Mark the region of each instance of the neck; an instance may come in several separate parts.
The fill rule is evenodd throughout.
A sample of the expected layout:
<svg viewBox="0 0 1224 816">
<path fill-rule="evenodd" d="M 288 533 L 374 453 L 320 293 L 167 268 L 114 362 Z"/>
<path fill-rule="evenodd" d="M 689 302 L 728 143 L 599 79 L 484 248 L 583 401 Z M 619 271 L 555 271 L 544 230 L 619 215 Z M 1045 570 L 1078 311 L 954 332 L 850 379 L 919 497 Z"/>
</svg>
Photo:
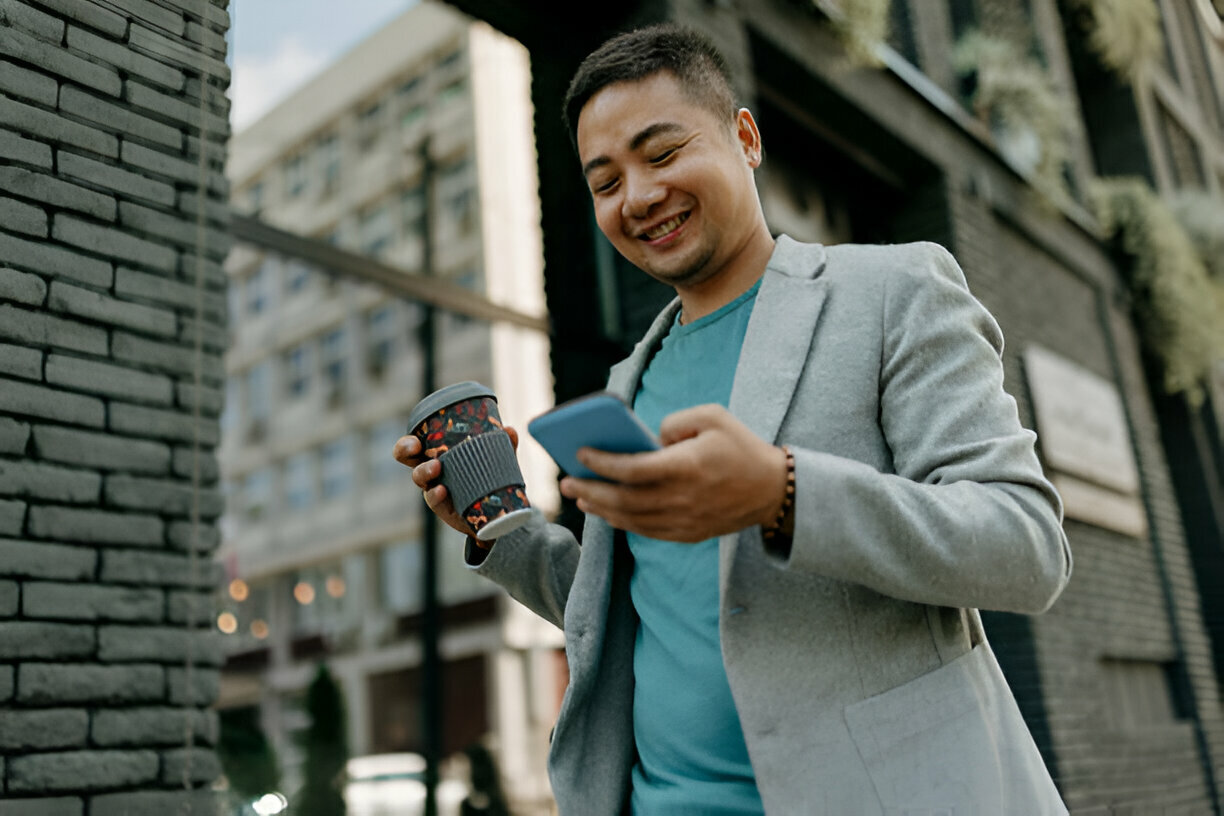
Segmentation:
<svg viewBox="0 0 1224 816">
<path fill-rule="evenodd" d="M 675 287 L 682 304 L 681 323 L 688 324 L 715 311 L 734 300 L 752 287 L 761 277 L 774 250 L 775 241 L 762 221 L 759 229 L 753 232 L 743 247 L 716 272 L 698 284 L 684 287 Z"/>
</svg>

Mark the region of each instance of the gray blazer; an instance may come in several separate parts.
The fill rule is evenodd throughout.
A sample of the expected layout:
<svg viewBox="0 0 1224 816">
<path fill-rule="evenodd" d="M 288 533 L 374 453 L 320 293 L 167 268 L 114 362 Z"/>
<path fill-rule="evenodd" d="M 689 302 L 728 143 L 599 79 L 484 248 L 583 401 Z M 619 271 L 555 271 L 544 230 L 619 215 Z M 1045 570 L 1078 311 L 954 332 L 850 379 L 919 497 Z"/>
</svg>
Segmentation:
<svg viewBox="0 0 1224 816">
<path fill-rule="evenodd" d="M 1061 525 L 1061 500 L 1041 473 L 1032 432 L 1021 428 L 1014 400 L 1003 391 L 1002 337 L 996 322 L 968 291 L 961 270 L 948 252 L 935 244 L 826 247 L 802 244 L 782 236 L 767 267 L 739 358 L 729 409 L 763 439 L 792 446 L 797 484 L 794 539 L 786 551 L 769 551 L 756 526 L 720 539 L 720 634 L 726 670 L 764 805 L 769 814 L 1027 816 L 1067 813 L 982 634 L 976 608 L 1039 614 L 1051 605 L 1069 578 L 1072 558 Z M 537 521 L 499 540 L 478 569 L 565 633 L 570 678 L 554 733 L 548 766 L 555 795 L 564 816 L 615 816 L 623 811 L 635 752 L 631 718 L 636 617 L 627 591 L 632 559 L 621 535 L 600 518 L 588 516 L 580 545 L 566 529 Z M 667 331 L 680 304 L 670 304 L 627 360 L 612 368 L 607 388 L 631 400 L 653 347 Z"/>
</svg>

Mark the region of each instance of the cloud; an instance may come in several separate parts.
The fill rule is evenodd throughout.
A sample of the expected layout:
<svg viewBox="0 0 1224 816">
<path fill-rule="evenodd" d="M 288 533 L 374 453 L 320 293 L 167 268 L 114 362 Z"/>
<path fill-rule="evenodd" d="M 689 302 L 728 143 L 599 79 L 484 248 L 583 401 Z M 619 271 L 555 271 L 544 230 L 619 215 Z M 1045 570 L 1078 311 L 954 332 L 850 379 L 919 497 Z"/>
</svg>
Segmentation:
<svg viewBox="0 0 1224 816">
<path fill-rule="evenodd" d="M 272 53 L 247 56 L 234 56 L 230 93 L 232 101 L 231 122 L 234 131 L 240 131 L 258 119 L 322 68 L 327 61 L 327 56 L 316 50 L 308 49 L 297 35 L 290 35 L 278 41 Z"/>
</svg>

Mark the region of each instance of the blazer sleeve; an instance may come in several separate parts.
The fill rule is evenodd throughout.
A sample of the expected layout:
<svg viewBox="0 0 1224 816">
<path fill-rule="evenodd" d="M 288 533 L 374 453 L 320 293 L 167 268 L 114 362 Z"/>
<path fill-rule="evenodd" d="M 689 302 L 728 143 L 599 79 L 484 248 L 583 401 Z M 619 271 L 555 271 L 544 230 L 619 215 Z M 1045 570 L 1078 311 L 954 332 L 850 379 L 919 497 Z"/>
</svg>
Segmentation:
<svg viewBox="0 0 1224 816">
<path fill-rule="evenodd" d="M 886 280 L 882 309 L 882 344 L 879 385 L 879 423 L 893 456 L 895 473 L 884 473 L 864 463 L 812 450 L 795 449 L 796 479 L 795 527 L 788 552 L 777 553 L 787 567 L 864 585 L 887 596 L 934 605 L 1040 613 L 1053 603 L 1069 579 L 1072 558 L 1062 526 L 1062 500 L 1044 477 L 1034 449 L 1035 434 L 1020 425 L 1015 402 L 1003 389 L 1002 334 L 995 320 L 969 292 L 957 262 L 940 246 L 925 243 L 917 261 Z"/>
<path fill-rule="evenodd" d="M 516 600 L 538 615 L 559 628 L 563 628 L 564 612 L 578 563 L 580 547 L 573 534 L 566 527 L 548 523 L 538 516 L 522 527 L 502 537 L 487 551 L 479 549 L 469 537 L 465 549 L 465 561 L 469 567 L 502 586 Z"/>
</svg>

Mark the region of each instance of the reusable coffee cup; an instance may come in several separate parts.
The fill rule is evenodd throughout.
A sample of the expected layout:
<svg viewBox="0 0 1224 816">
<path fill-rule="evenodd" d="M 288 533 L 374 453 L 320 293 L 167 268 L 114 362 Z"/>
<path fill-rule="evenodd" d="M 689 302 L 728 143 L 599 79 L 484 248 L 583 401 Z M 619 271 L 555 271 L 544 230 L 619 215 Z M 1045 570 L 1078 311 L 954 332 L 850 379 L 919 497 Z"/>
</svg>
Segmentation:
<svg viewBox="0 0 1224 816">
<path fill-rule="evenodd" d="M 513 445 L 501 422 L 494 392 L 481 384 L 469 381 L 447 386 L 425 397 L 413 408 L 408 421 L 408 432 L 421 441 L 423 455 L 442 462 L 441 483 L 446 487 L 454 505 L 478 539 L 485 541 L 497 538 L 523 525 L 538 511 L 531 508 Z"/>
</svg>

